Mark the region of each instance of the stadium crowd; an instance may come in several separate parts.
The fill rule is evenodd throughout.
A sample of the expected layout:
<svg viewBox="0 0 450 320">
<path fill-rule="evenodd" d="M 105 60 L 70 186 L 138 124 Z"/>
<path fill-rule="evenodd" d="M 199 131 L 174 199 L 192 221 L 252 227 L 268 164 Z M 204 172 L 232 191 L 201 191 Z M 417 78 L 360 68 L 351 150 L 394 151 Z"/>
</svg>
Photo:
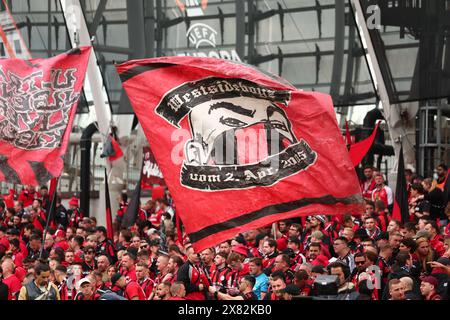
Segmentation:
<svg viewBox="0 0 450 320">
<path fill-rule="evenodd" d="M 319 214 L 287 220 L 255 230 L 249 230 L 211 248 L 196 253 L 186 235 L 178 238 L 175 226 L 176 207 L 169 193 L 159 200 L 143 202 L 135 225 L 129 229 L 118 228 L 128 205 L 127 196 L 122 195 L 115 222 L 116 230 L 114 239 L 108 239 L 106 227 L 98 225 L 94 217 L 83 217 L 76 198 L 70 199 L 67 210 L 57 198 L 55 212 L 50 218 L 48 232 L 45 232 L 50 204 L 48 190 L 44 186 L 37 191 L 31 187 L 25 187 L 17 196 L 12 193 L 0 205 L 0 300 L 185 300 L 285 300 L 317 298 L 323 296 L 314 280 L 325 275 L 337 275 L 337 291 L 329 298 L 352 300 L 447 300 L 450 269 L 450 235 L 449 228 L 450 204 L 444 202 L 444 187 L 448 169 L 443 163 L 437 167 L 438 179 L 420 177 L 406 170 L 409 199 L 410 219 L 402 223 L 392 218 L 394 199 L 392 190 L 385 184 L 383 175 L 370 167 L 365 167 L 361 187 L 365 201 L 365 211 L 358 215 L 328 216 Z"/>
</svg>

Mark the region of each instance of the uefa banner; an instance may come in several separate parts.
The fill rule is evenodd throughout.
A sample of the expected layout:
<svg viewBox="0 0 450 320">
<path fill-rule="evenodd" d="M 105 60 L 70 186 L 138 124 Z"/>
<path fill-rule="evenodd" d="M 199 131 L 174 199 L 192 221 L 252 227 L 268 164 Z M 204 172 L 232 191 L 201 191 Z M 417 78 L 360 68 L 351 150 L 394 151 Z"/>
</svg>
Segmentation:
<svg viewBox="0 0 450 320">
<path fill-rule="evenodd" d="M 70 134 L 81 90 L 83 85 L 91 47 L 81 47 L 48 59 L 33 59 L 29 60 L 13 59 L 6 59 L 0 60 L 0 181 L 18 184 L 39 186 L 46 183 L 53 178 L 61 175 L 64 163 L 62 158 L 67 148 Z"/>
<path fill-rule="evenodd" d="M 174 57 L 165 57 L 132 61 L 117 66 L 121 79 L 167 184 L 189 237 L 197 250 L 214 245 L 243 231 L 263 226 L 278 220 L 312 214 L 342 214 L 361 210 L 362 198 L 358 180 L 339 129 L 330 96 L 324 94 L 303 92 L 280 78 L 263 73 L 252 67 L 239 63 L 212 58 Z"/>
<path fill-rule="evenodd" d="M 153 154 L 150 147 L 146 146 L 147 147 L 143 147 L 143 165 L 141 175 L 142 175 L 141 182 L 141 189 L 152 189 L 155 184 L 163 186 L 165 184 L 163 176 L 160 170 Z"/>
</svg>

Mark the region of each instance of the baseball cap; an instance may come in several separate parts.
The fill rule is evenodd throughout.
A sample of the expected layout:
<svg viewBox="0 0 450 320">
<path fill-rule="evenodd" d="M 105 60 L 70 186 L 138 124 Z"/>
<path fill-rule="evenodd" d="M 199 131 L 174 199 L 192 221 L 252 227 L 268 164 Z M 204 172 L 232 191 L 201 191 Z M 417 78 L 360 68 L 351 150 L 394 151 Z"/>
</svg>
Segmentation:
<svg viewBox="0 0 450 320">
<path fill-rule="evenodd" d="M 91 284 L 91 281 L 87 278 L 84 278 L 80 279 L 77 283 L 77 287 L 80 288 L 83 284 L 87 283 Z"/>
<path fill-rule="evenodd" d="M 413 238 L 415 240 L 420 239 L 418 238 L 424 237 L 428 239 L 430 239 L 430 233 L 428 231 L 424 230 L 419 230 Z"/>
<path fill-rule="evenodd" d="M 300 289 L 297 285 L 289 284 L 284 288 L 279 291 L 281 293 L 287 293 L 291 295 L 296 296 L 300 294 Z"/>
<path fill-rule="evenodd" d="M 63 230 L 59 229 L 55 232 L 54 237 L 54 238 L 61 237 L 59 238 L 64 238 L 66 237 L 66 233 Z"/>
<path fill-rule="evenodd" d="M 72 197 L 69 202 L 69 205 L 78 206 L 78 199 L 76 197 Z"/>
<path fill-rule="evenodd" d="M 422 280 L 420 281 L 430 283 L 432 285 L 436 288 L 437 288 L 438 284 L 438 283 L 437 279 L 433 276 L 426 276 L 420 279 Z"/>
<path fill-rule="evenodd" d="M 147 231 L 147 235 L 150 236 L 154 234 L 155 233 L 157 233 L 157 230 L 155 228 L 151 228 Z"/>
<path fill-rule="evenodd" d="M 314 217 L 318 220 L 323 224 L 327 223 L 326 222 L 326 218 L 325 215 L 315 215 Z"/>
<path fill-rule="evenodd" d="M 122 274 L 120 273 L 115 273 L 111 278 L 111 283 L 113 287 L 117 281 L 122 277 Z"/>
</svg>

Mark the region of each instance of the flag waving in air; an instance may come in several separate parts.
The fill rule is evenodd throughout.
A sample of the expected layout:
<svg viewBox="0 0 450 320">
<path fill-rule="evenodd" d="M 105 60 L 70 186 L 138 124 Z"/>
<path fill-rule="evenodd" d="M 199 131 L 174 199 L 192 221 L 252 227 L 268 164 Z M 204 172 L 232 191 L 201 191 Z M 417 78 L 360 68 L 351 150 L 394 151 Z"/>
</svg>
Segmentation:
<svg viewBox="0 0 450 320">
<path fill-rule="evenodd" d="M 362 198 L 356 174 L 341 136 L 330 96 L 300 91 L 282 79 L 262 72 L 250 66 L 213 58 L 166 57 L 143 60 L 131 61 L 117 67 L 124 86 L 173 198 L 189 239 L 197 250 L 212 246 L 243 231 L 264 226 L 278 220 L 318 213 L 333 215 L 359 211 L 362 207 Z"/>
<path fill-rule="evenodd" d="M 30 60 L 12 59 L 6 59 L 0 60 L 0 181 L 26 185 L 43 185 L 53 178 L 60 176 L 63 169 L 63 156 L 67 148 L 78 101 L 83 84 L 90 51 L 90 47 L 81 47 L 48 59 L 34 59 Z"/>
<path fill-rule="evenodd" d="M 394 203 L 392 218 L 405 223 L 409 221 L 408 193 L 407 188 L 407 184 L 405 174 L 405 169 L 403 153 L 403 147 L 402 145 L 399 154 L 398 167 L 396 187 Z"/>
</svg>

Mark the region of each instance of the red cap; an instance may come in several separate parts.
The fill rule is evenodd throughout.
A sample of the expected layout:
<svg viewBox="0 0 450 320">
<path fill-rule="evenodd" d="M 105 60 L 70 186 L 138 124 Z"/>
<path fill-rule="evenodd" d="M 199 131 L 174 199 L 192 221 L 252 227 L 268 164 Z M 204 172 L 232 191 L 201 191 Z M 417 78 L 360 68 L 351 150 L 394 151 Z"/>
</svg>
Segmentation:
<svg viewBox="0 0 450 320">
<path fill-rule="evenodd" d="M 76 197 L 72 197 L 69 202 L 69 205 L 76 206 L 78 206 L 78 199 Z"/>
<path fill-rule="evenodd" d="M 422 282 L 426 282 L 429 283 L 435 287 L 435 290 L 438 286 L 438 283 L 437 279 L 433 276 L 424 276 L 426 277 L 422 277 L 421 280 Z"/>
<path fill-rule="evenodd" d="M 242 255 L 246 257 L 248 257 L 248 251 L 247 247 L 241 244 L 239 244 L 232 247 L 232 251 Z"/>
<path fill-rule="evenodd" d="M 54 238 L 61 237 L 59 238 L 64 238 L 66 237 L 66 233 L 63 230 L 59 229 L 55 232 L 54 237 Z"/>
</svg>

